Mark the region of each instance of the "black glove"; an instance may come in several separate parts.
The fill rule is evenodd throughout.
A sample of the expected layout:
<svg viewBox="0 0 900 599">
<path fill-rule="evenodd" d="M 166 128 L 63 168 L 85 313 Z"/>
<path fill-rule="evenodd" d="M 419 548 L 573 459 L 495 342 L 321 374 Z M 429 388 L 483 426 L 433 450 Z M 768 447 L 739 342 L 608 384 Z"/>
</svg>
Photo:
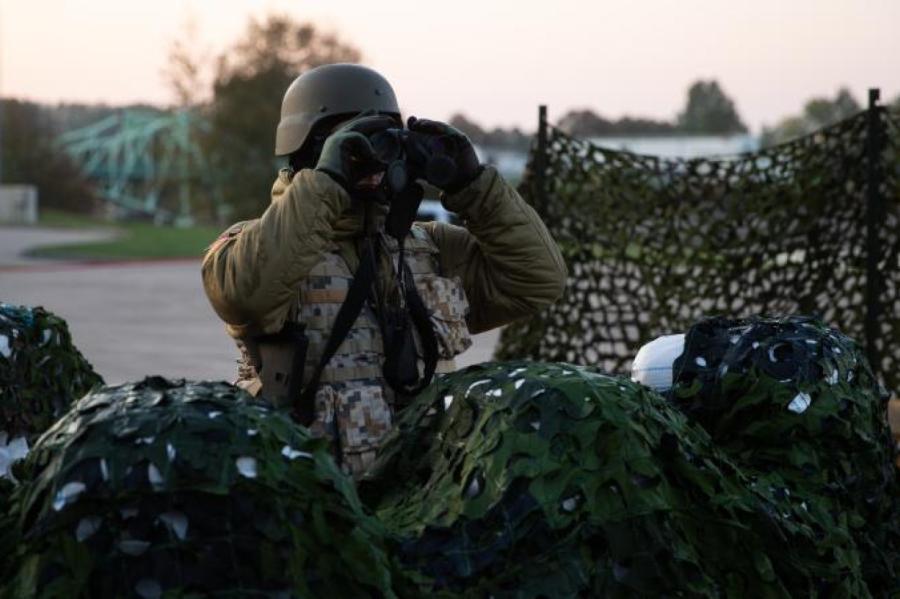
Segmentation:
<svg viewBox="0 0 900 599">
<path fill-rule="evenodd" d="M 449 158 L 455 163 L 455 175 L 450 183 L 442 183 L 425 178 L 430 183 L 449 193 L 457 192 L 470 183 L 481 173 L 482 169 L 473 145 L 466 135 L 457 129 L 443 122 L 416 118 L 412 115 L 408 120 L 407 126 L 410 131 L 433 138 L 436 146 Z"/>
<path fill-rule="evenodd" d="M 364 114 L 343 125 L 329 136 L 325 141 L 316 166 L 316 170 L 323 171 L 344 187 L 351 194 L 358 186 L 362 180 L 385 170 L 386 164 L 378 159 L 368 137 L 378 131 L 397 126 L 396 120 L 389 116 Z"/>
</svg>

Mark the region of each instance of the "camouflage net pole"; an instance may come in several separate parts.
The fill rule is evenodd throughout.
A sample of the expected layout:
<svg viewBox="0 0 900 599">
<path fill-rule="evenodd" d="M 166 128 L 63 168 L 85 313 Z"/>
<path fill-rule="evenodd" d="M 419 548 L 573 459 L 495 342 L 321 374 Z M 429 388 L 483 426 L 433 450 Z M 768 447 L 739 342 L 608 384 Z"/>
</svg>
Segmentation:
<svg viewBox="0 0 900 599">
<path fill-rule="evenodd" d="M 623 371 L 640 345 L 660 334 L 686 330 L 691 323 L 711 313 L 737 317 L 769 313 L 812 313 L 855 338 L 866 339 L 868 356 L 879 355 L 876 371 L 892 389 L 897 387 L 900 355 L 900 264 L 898 157 L 900 153 L 900 116 L 875 105 L 868 111 L 806 137 L 762 151 L 728 158 L 666 159 L 607 149 L 569 136 L 549 125 L 532 154 L 520 192 L 536 207 L 564 252 L 570 271 L 570 283 L 564 298 L 539 316 L 506 328 L 498 352 L 499 359 L 527 358 L 597 365 L 609 371 Z M 872 152 L 872 123 L 884 142 Z M 867 273 L 879 273 L 882 280 L 867 282 Z M 869 205 L 879 211 L 867 222 Z M 880 175 L 872 190 L 872 171 Z M 878 239 L 867 237 L 873 229 Z"/>
</svg>

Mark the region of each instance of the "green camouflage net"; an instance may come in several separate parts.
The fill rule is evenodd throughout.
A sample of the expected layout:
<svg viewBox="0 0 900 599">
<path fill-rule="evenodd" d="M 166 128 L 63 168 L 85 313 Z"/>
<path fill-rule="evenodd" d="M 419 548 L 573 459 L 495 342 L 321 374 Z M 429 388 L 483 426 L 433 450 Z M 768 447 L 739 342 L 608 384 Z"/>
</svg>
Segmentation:
<svg viewBox="0 0 900 599">
<path fill-rule="evenodd" d="M 394 597 L 386 552 L 376 523 L 364 513 L 351 481 L 335 466 L 325 443 L 241 391 L 224 383 L 184 383 L 153 377 L 139 383 L 101 389 L 85 397 L 43 437 L 16 471 L 22 483 L 13 491 L 11 518 L 15 524 L 0 544 L 0 549 L 18 548 L 7 569 L 5 594 L 8 598 L 185 597 Z"/>
<path fill-rule="evenodd" d="M 9 438 L 23 436 L 30 442 L 44 431 L 61 415 L 66 411 L 71 403 L 96 386 L 104 382 L 73 344 L 65 321 L 40 307 L 32 308 L 0 303 L 0 433 L 5 432 Z"/>
<path fill-rule="evenodd" d="M 714 443 L 743 468 L 813 509 L 817 505 L 823 516 L 850 531 L 856 542 L 865 580 L 876 597 L 897 591 L 900 572 L 900 490 L 893 465 L 894 448 L 886 418 L 887 393 L 880 388 L 862 352 L 851 339 L 813 319 L 800 317 L 740 319 L 710 319 L 694 325 L 687 334 L 684 354 L 675 362 L 673 400 L 691 419 L 700 423 L 710 434 Z"/>
<path fill-rule="evenodd" d="M 227 383 L 175 383 L 158 377 L 89 393 L 41 437 L 28 458 L 12 467 L 18 486 L 0 478 L 4 504 L 0 518 L 0 598 L 173 597 L 476 597 L 519 598 L 696 596 L 701 597 L 888 597 L 900 595 L 900 497 L 884 413 L 884 397 L 862 353 L 850 339 L 807 317 L 704 320 L 687 331 L 685 354 L 675 363 L 675 386 L 667 399 L 633 382 L 580 366 L 519 362 L 486 364 L 441 378 L 399 416 L 372 474 L 361 483 L 362 504 L 351 481 L 335 466 L 326 443 Z"/>
<path fill-rule="evenodd" d="M 477 366 L 446 377 L 402 414 L 380 457 L 373 475 L 362 483 L 361 494 L 397 539 L 400 560 L 419 576 L 420 594 L 473 597 L 656 597 L 665 595 L 720 597 L 867 596 L 852 538 L 817 511 L 783 494 L 783 488 L 746 476 L 713 446 L 707 434 L 664 399 L 643 386 L 576 366 L 517 362 Z"/>
<path fill-rule="evenodd" d="M 545 153 L 535 148 L 519 191 L 536 208 L 564 254 L 571 278 L 563 298 L 535 317 L 505 327 L 496 357 L 596 365 L 609 372 L 625 372 L 640 345 L 662 334 L 683 331 L 703 316 L 722 314 L 740 317 L 754 314 L 803 313 L 819 315 L 826 322 L 871 345 L 866 354 L 892 390 L 900 385 L 900 116 L 878 108 L 789 143 L 734 157 L 669 159 L 604 148 L 549 127 Z M 874 255 L 873 298 L 867 299 L 870 215 L 880 249 Z M 868 214 L 870 184 L 876 188 L 880 199 L 873 215 Z M 870 136 L 870 116 L 876 117 L 881 135 Z M 881 149 L 871 161 L 869 145 L 876 136 Z"/>
</svg>

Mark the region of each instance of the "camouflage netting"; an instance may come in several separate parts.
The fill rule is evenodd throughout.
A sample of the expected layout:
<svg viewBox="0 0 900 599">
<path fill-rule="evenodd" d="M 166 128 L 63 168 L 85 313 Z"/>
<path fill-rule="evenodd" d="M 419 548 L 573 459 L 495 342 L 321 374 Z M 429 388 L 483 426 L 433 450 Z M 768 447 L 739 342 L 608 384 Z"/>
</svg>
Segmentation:
<svg viewBox="0 0 900 599">
<path fill-rule="evenodd" d="M 545 153 L 535 149 L 520 191 L 539 212 L 566 256 L 571 279 L 565 297 L 539 316 L 504 329 L 498 358 L 572 362 L 599 366 L 610 372 L 624 372 L 639 346 L 661 334 L 686 330 L 697 319 L 712 314 L 810 313 L 860 340 L 874 337 L 873 352 L 881 355 L 876 368 L 892 389 L 900 382 L 900 131 L 900 116 L 876 109 L 790 143 L 729 159 L 666 159 L 603 148 L 550 128 Z M 877 264 L 876 301 L 867 303 L 868 216 L 872 215 L 881 250 L 873 252 Z M 879 200 L 873 214 L 867 214 L 869 184 L 875 179 Z M 869 137 L 869 118 L 873 113 L 881 135 Z M 880 146 L 868 160 L 870 140 Z"/>
<path fill-rule="evenodd" d="M 73 344 L 65 321 L 40 307 L 33 308 L 0 303 L 0 432 L 5 432 L 11 438 L 23 436 L 30 442 L 44 431 L 67 410 L 72 402 L 103 382 Z"/>
<path fill-rule="evenodd" d="M 660 396 L 635 383 L 575 366 L 523 363 L 480 365 L 446 377 L 402 414 L 370 479 L 363 482 L 360 493 L 398 540 L 398 557 L 419 576 L 420 595 L 523 598 L 589 596 L 620 597 L 678 595 L 717 597 L 868 596 L 854 539 L 827 509 L 833 504 L 799 500 L 788 493 L 779 479 L 745 475 L 737 465 L 714 447 L 708 435 Z"/>
<path fill-rule="evenodd" d="M 884 396 L 862 353 L 850 339 L 812 319 L 795 318 L 703 321 L 688 330 L 685 354 L 675 364 L 675 385 L 668 400 L 637 384 L 583 367 L 521 362 L 482 365 L 441 379 L 400 416 L 371 477 L 362 483 L 363 507 L 350 480 L 335 465 L 324 442 L 228 384 L 171 382 L 157 377 L 90 393 L 41 437 L 28 459 L 13 466 L 19 487 L 0 481 L 9 498 L 0 515 L 0 597 L 186 596 L 283 597 L 331 596 L 540 597 L 605 596 L 704 596 L 708 597 L 891 596 L 900 592 L 900 496 L 884 412 Z"/>
<path fill-rule="evenodd" d="M 102 389 L 85 397 L 40 439 L 28 458 L 14 469 L 21 483 L 12 494 L 10 518 L 14 523 L 0 543 L 0 551 L 15 553 L 5 569 L 6 597 L 20 599 L 30 597 L 196 597 L 214 594 L 219 597 L 394 597 L 388 561 L 376 522 L 364 514 L 351 481 L 337 469 L 324 443 L 227 383 L 175 383 L 156 377 L 134 384 Z"/>
<path fill-rule="evenodd" d="M 850 530 L 860 555 L 860 564 L 870 590 L 877 596 L 898 590 L 900 571 L 900 491 L 893 466 L 894 448 L 886 418 L 887 393 L 879 386 L 863 354 L 852 340 L 810 318 L 791 317 L 747 320 L 711 319 L 696 324 L 687 332 L 684 355 L 675 362 L 672 400 L 693 420 L 701 424 L 710 434 L 714 443 L 745 470 L 790 493 L 794 500 L 820 506 L 835 523 Z"/>
</svg>

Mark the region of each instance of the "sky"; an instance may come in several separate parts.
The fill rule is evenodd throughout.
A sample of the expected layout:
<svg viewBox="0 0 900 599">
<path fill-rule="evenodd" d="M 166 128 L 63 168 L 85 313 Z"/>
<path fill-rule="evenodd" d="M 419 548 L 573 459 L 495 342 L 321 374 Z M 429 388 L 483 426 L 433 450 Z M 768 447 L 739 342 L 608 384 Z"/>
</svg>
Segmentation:
<svg viewBox="0 0 900 599">
<path fill-rule="evenodd" d="M 671 119 L 683 107 L 688 86 L 698 78 L 716 78 L 753 130 L 799 111 L 810 96 L 833 96 L 839 87 L 847 86 L 862 103 L 869 87 L 880 87 L 887 101 L 900 94 L 900 0 L 514 0 L 380 0 L 0 0 L 0 95 L 46 101 L 170 104 L 174 99 L 162 75 L 170 45 L 192 20 L 195 24 L 194 45 L 215 55 L 242 35 L 248 19 L 276 12 L 313 22 L 361 49 L 365 63 L 382 72 L 392 82 L 405 113 L 443 120 L 460 111 L 487 126 L 516 126 L 535 129 L 538 104 L 547 103 L 551 121 L 573 108 L 589 108 L 611 118 L 626 115 Z"/>
</svg>

